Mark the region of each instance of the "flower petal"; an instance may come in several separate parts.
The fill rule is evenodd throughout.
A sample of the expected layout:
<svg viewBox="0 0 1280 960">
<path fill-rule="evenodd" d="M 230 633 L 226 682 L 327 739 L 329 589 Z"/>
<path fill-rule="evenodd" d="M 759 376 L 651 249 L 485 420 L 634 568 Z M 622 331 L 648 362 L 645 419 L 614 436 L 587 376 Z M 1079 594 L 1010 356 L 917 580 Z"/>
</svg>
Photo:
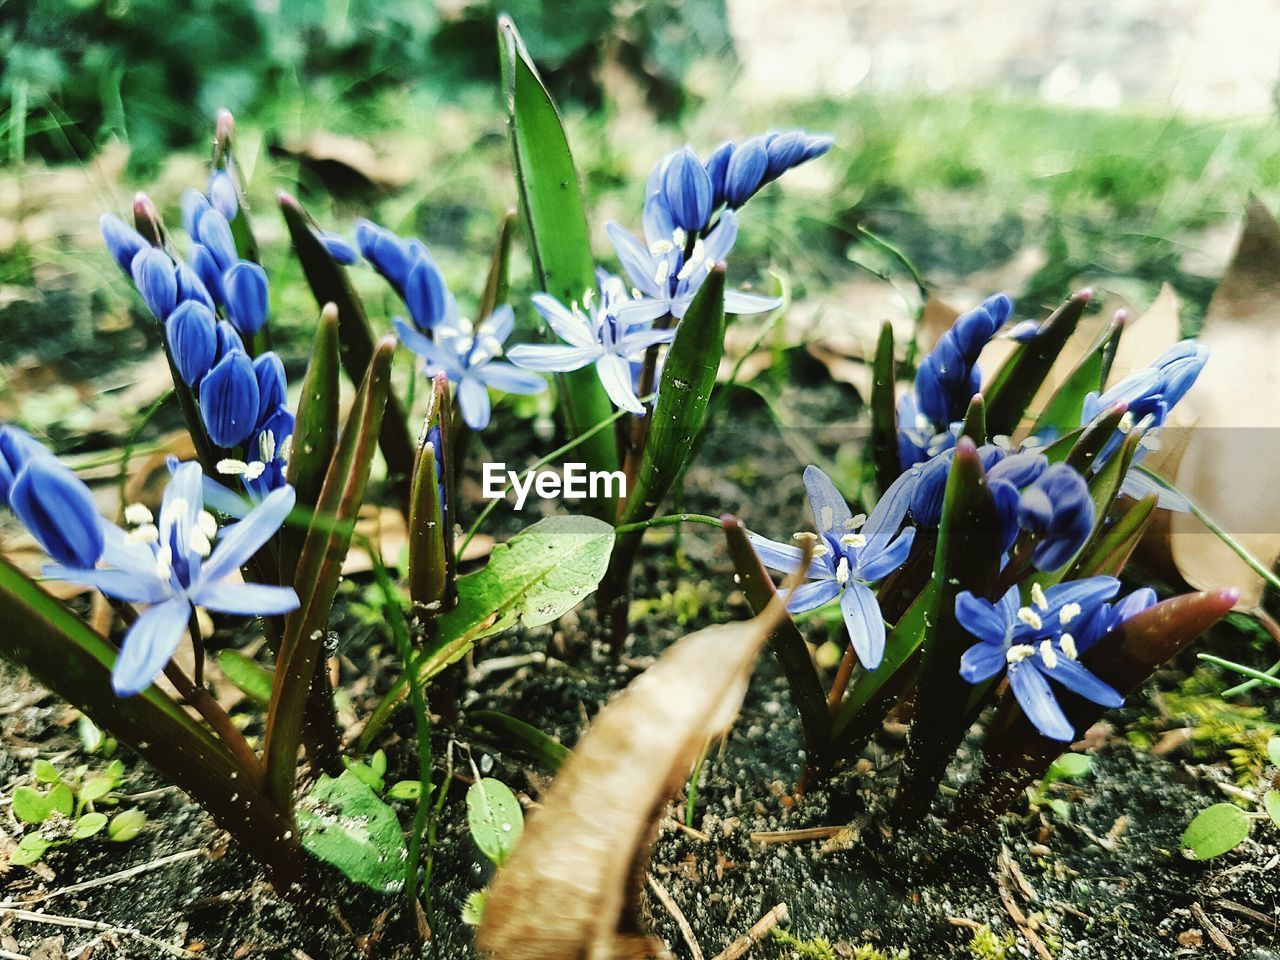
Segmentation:
<svg viewBox="0 0 1280 960">
<path fill-rule="evenodd" d="M 826 474 L 820 468 L 810 465 L 805 468 L 803 478 L 814 519 L 819 531 L 824 534 L 829 534 L 838 539 L 848 533 L 853 532 L 848 523 L 852 518 L 852 514 L 847 503 Z"/>
<path fill-rule="evenodd" d="M 293 508 L 295 500 L 295 492 L 291 486 L 284 486 L 272 492 L 229 531 L 224 531 L 200 574 L 198 588 L 202 590 L 209 585 L 224 579 L 250 559 L 277 531 Z"/>
<path fill-rule="evenodd" d="M 615 354 L 605 354 L 596 360 L 596 369 L 607 394 L 616 407 L 638 415 L 644 415 L 645 409 L 635 394 L 632 384 L 632 377 L 630 363 Z"/>
<path fill-rule="evenodd" d="M 413 353 L 426 361 L 428 365 L 439 368 L 441 365 L 438 347 L 433 341 L 402 318 L 397 316 L 393 318 L 393 325 L 401 342 Z"/>
<path fill-rule="evenodd" d="M 985 641 L 973 645 L 962 655 L 959 672 L 961 677 L 970 684 L 977 684 L 996 676 L 1005 667 L 1006 659 L 1003 643 L 990 643 Z"/>
<path fill-rule="evenodd" d="M 42 571 L 43 576 L 48 579 L 80 584 L 97 589 L 105 595 L 131 603 L 156 604 L 165 600 L 173 593 L 168 582 L 159 580 L 155 574 L 153 562 L 150 576 L 139 576 L 137 571 L 108 569 L 78 569 L 55 564 L 46 565 Z"/>
<path fill-rule="evenodd" d="M 955 616 L 960 625 L 971 634 L 982 641 L 999 647 L 1003 657 L 1003 648 L 1009 623 L 989 601 L 975 596 L 969 591 L 964 591 L 957 595 L 955 603 Z"/>
<path fill-rule="evenodd" d="M 885 625 L 875 596 L 869 588 L 856 582 L 849 582 L 841 598 L 841 608 L 852 645 L 865 669 L 874 670 L 879 666 L 883 658 L 886 634 Z"/>
<path fill-rule="evenodd" d="M 801 548 L 773 541 L 755 534 L 749 533 L 748 538 L 763 564 L 770 569 L 789 574 L 797 570 L 802 554 Z M 808 579 L 833 577 L 833 568 L 821 558 L 813 558 L 805 575 Z"/>
<path fill-rule="evenodd" d="M 620 323 L 628 327 L 651 322 L 667 315 L 670 311 L 670 301 L 664 295 L 659 299 L 653 299 L 648 297 L 624 303 L 616 309 L 616 315 Z M 674 330 L 666 331 L 673 337 Z"/>
<path fill-rule="evenodd" d="M 875 554 L 869 554 L 866 548 L 858 552 L 858 560 L 856 574 L 859 579 L 868 582 L 879 581 L 901 566 L 907 559 L 914 541 L 915 527 L 904 529 L 896 539 Z"/>
<path fill-rule="evenodd" d="M 545 293 L 535 293 L 531 299 L 534 307 L 558 336 L 569 345 L 583 348 L 596 346 L 595 336 L 585 320 L 564 307 L 559 301 Z"/>
<path fill-rule="evenodd" d="M 1093 702 L 1108 708 L 1114 708 L 1123 704 L 1123 697 L 1110 686 L 1099 679 L 1077 661 L 1059 653 L 1054 666 L 1050 667 L 1040 661 L 1036 666 L 1042 672 L 1068 689 Z"/>
<path fill-rule="evenodd" d="M 803 612 L 815 609 L 824 605 L 840 594 L 841 588 L 839 583 L 833 578 L 828 577 L 823 579 L 813 580 L 802 584 L 796 588 L 787 599 L 786 607 L 791 613 Z"/>
<path fill-rule="evenodd" d="M 782 299 L 753 294 L 738 290 L 726 290 L 724 300 L 724 310 L 726 314 L 737 315 L 751 315 L 768 312 L 777 309 L 782 303 Z"/>
<path fill-rule="evenodd" d="M 904 519 L 911 502 L 919 475 L 913 471 L 906 471 L 897 478 L 885 492 L 872 511 L 861 531 L 867 539 L 866 547 L 873 555 L 886 547 L 891 537 L 896 534 Z"/>
<path fill-rule="evenodd" d="M 666 291 L 654 281 L 655 265 L 653 256 L 632 234 L 617 223 L 610 221 L 606 227 L 606 232 L 632 285 L 650 297 L 662 298 Z"/>
<path fill-rule="evenodd" d="M 1046 737 L 1068 743 L 1075 738 L 1074 730 L 1055 699 L 1047 681 L 1035 666 L 1024 662 L 1011 666 L 1008 672 L 1009 682 L 1016 700 L 1034 726 Z"/>
<path fill-rule="evenodd" d="M 140 615 L 127 632 L 112 672 L 112 685 L 118 696 L 131 696 L 147 688 L 170 660 L 186 629 L 191 607 L 189 600 L 183 595 L 149 608 Z"/>
<path fill-rule="evenodd" d="M 490 387 L 509 393 L 520 394 L 536 394 L 544 392 L 547 388 L 546 380 L 533 372 L 520 369 L 511 364 L 498 361 L 491 361 L 472 371 L 472 375 L 478 378 Z"/>
<path fill-rule="evenodd" d="M 510 349 L 506 355 L 512 363 L 525 369 L 546 372 L 568 372 L 582 368 L 598 356 L 600 352 L 598 347 L 582 347 L 547 344 L 521 344 Z"/>
<path fill-rule="evenodd" d="M 479 431 L 487 428 L 491 415 L 491 404 L 487 388 L 483 382 L 475 376 L 467 375 L 460 380 L 457 389 L 457 398 L 464 420 L 472 430 Z"/>
<path fill-rule="evenodd" d="M 279 587 L 259 584 L 223 582 L 204 585 L 194 593 L 192 599 L 201 606 L 216 612 L 245 616 L 266 616 L 286 613 L 298 608 L 300 599 L 291 587 Z"/>
</svg>

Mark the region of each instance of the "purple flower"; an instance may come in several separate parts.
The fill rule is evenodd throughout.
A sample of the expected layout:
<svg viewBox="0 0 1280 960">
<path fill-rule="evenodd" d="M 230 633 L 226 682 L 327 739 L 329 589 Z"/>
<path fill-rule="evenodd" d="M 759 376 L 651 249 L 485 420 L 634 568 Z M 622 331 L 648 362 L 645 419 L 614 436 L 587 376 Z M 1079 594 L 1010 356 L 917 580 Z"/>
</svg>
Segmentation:
<svg viewBox="0 0 1280 960">
<path fill-rule="evenodd" d="M 824 472 L 812 465 L 805 469 L 804 480 L 818 532 L 814 555 L 807 570 L 809 581 L 797 588 L 788 602 L 788 610 L 799 612 L 814 609 L 838 597 L 852 646 L 866 670 L 875 670 L 883 660 L 886 631 L 876 598 L 869 585 L 882 579 L 906 562 L 915 535 L 913 526 L 898 532 L 906 515 L 916 477 L 915 473 L 904 473 L 889 488 L 868 517 L 854 517 L 848 505 Z M 802 554 L 802 549 L 751 534 L 750 539 L 765 566 L 787 573 L 797 570 Z"/>
<path fill-rule="evenodd" d="M 272 493 L 232 527 L 219 532 L 215 518 L 203 509 L 203 475 L 197 463 L 185 463 L 177 468 L 164 494 L 157 520 L 145 508 L 135 504 L 126 512 L 138 522 L 128 533 L 113 525 L 106 525 L 106 547 L 102 554 L 103 566 L 62 563 L 48 566 L 43 571 L 48 578 L 84 584 L 125 602 L 150 605 L 127 631 L 111 675 L 116 694 L 127 697 L 145 690 L 170 659 L 183 636 L 194 606 L 241 616 L 265 616 L 285 613 L 298 607 L 298 599 L 292 588 L 235 582 L 231 578 L 274 535 L 292 509 L 296 497 L 288 485 Z"/>
<path fill-rule="evenodd" d="M 1006 671 L 1015 698 L 1033 724 L 1046 737 L 1070 743 L 1076 734 L 1058 703 L 1048 680 L 1054 681 L 1085 698 L 1108 708 L 1121 705 L 1123 697 L 1077 662 L 1081 649 L 1072 631 L 1090 622 L 1099 607 L 1119 590 L 1119 581 L 1111 577 L 1095 577 L 1052 586 L 1047 591 L 1033 585 L 1031 604 L 1022 606 L 1018 586 L 1013 586 L 994 604 L 965 590 L 956 597 L 955 615 L 961 626 L 980 641 L 961 657 L 960 675 L 971 684 L 983 683 Z"/>
</svg>

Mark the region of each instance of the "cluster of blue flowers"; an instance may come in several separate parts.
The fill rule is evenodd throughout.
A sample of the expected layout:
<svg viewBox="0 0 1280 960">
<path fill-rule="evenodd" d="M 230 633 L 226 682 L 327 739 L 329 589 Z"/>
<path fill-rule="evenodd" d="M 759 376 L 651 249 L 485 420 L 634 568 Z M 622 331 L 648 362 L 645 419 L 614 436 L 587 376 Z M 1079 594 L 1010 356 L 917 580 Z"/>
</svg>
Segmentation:
<svg viewBox="0 0 1280 960">
<path fill-rule="evenodd" d="M 441 272 L 424 244 L 414 238 L 404 239 L 368 220 L 358 222 L 355 234 L 360 253 L 391 284 L 406 305 L 412 324 L 397 316 L 393 322 L 402 343 L 419 357 L 424 374 L 431 378 L 442 371 L 455 386 L 458 404 L 465 422 L 472 430 L 483 430 L 489 424 L 491 413 L 489 387 L 513 394 L 536 394 L 546 390 L 546 381 L 499 359 L 514 325 L 514 313 L 508 305 L 502 305 L 476 325 L 462 316 Z M 327 244 L 333 254 L 335 242 L 332 236 Z"/>
<path fill-rule="evenodd" d="M 614 406 L 641 415 L 645 410 L 637 395 L 636 364 L 651 346 L 671 341 L 673 325 L 684 317 L 708 274 L 730 254 L 738 235 L 736 211 L 764 186 L 790 169 L 828 152 L 832 139 L 796 131 L 767 133 L 738 144 L 724 142 L 703 163 L 688 145 L 671 152 L 649 174 L 643 211 L 643 242 L 614 221 L 606 230 L 632 289 L 629 295 L 615 276 L 600 272 L 597 290 L 589 290 L 567 307 L 544 292 L 535 297 L 534 306 L 564 343 L 515 347 L 509 355 L 515 365 L 544 372 L 569 372 L 593 363 Z M 766 312 L 780 305 L 777 300 L 732 289 L 725 294 L 725 312 L 738 315 Z"/>
<path fill-rule="evenodd" d="M 104 240 L 116 263 L 130 276 L 149 310 L 164 324 L 166 341 L 176 370 L 196 395 L 204 428 L 212 444 L 228 454 L 217 466 L 222 475 L 239 477 L 255 501 L 283 485 L 294 424 L 293 414 L 287 409 L 285 371 L 278 355 L 268 350 L 251 359 L 244 341 L 261 330 L 268 316 L 268 286 L 266 274 L 258 264 L 238 258 L 226 210 L 234 217 L 235 185 L 219 186 L 228 175 L 217 172 L 212 179 L 209 198 L 192 189 L 183 195 L 183 222 L 193 241 L 190 265 L 182 262 L 113 215 L 104 215 L 100 221 Z"/>
<path fill-rule="evenodd" d="M 961 675 L 972 684 L 984 683 L 1005 672 L 1016 700 L 1035 727 L 1047 737 L 1068 743 L 1077 735 L 1053 693 L 1050 680 L 1087 699 L 1110 709 L 1124 702 L 1120 694 L 1091 673 L 1079 662 L 1080 656 L 1131 617 L 1154 604 L 1157 596 L 1150 588 L 1139 589 L 1115 604 L 1109 602 L 1119 590 L 1120 582 L 1112 577 L 1100 576 L 1054 585 L 1045 590 L 1038 585 L 1031 586 L 1031 603 L 1023 605 L 1018 586 L 1011 587 L 995 604 L 965 591 L 956 598 L 956 620 L 979 641 L 961 659 Z"/>
<path fill-rule="evenodd" d="M 149 605 L 127 631 L 111 677 L 116 693 L 125 697 L 143 691 L 168 662 L 186 630 L 195 604 L 216 612 L 256 617 L 284 613 L 296 608 L 299 600 L 292 588 L 235 582 L 233 576 L 277 531 L 294 505 L 294 490 L 286 485 L 270 494 L 233 527 L 220 529 L 214 516 L 205 509 L 204 476 L 198 463 L 177 464 L 156 516 L 145 506 L 133 503 L 124 510 L 128 531 L 102 518 L 86 485 L 36 440 L 14 426 L 0 426 L 0 501 L 7 505 L 54 561 L 42 570 L 47 578 L 84 584 L 118 600 Z"/>
</svg>

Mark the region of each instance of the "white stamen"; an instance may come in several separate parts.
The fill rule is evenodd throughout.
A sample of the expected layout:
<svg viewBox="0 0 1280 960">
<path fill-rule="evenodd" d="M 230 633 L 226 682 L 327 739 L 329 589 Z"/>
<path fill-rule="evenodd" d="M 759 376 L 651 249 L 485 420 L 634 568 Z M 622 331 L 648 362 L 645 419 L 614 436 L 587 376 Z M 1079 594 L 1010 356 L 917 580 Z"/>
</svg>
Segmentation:
<svg viewBox="0 0 1280 960">
<path fill-rule="evenodd" d="M 673 232 L 672 238 L 675 247 L 683 249 L 687 241 L 687 233 L 683 228 L 677 227 Z"/>
<path fill-rule="evenodd" d="M 825 531 L 831 529 L 834 525 L 834 511 L 832 507 L 828 506 L 824 506 L 821 510 L 818 519 L 820 529 Z"/>
<path fill-rule="evenodd" d="M 649 252 L 655 256 L 662 256 L 675 250 L 675 244 L 671 241 L 663 239 L 659 239 L 649 246 Z"/>
<path fill-rule="evenodd" d="M 850 571 L 847 557 L 842 556 L 836 569 L 836 578 L 839 584 L 844 585 L 848 583 L 850 576 Z"/>
<path fill-rule="evenodd" d="M 166 544 L 157 549 L 156 566 L 156 571 L 161 580 L 168 580 L 172 574 L 172 551 L 170 545 Z"/>
<path fill-rule="evenodd" d="M 1069 633 L 1063 633 L 1060 638 L 1060 644 L 1062 651 L 1067 658 L 1075 661 L 1078 657 L 1078 649 L 1073 636 Z"/>
<path fill-rule="evenodd" d="M 1057 655 L 1052 646 L 1051 641 L 1046 639 L 1040 645 L 1040 655 L 1045 666 L 1049 669 L 1053 669 L 1057 667 L 1058 663 Z"/>
<path fill-rule="evenodd" d="M 199 526 L 195 526 L 191 530 L 188 540 L 188 547 L 195 553 L 202 557 L 207 557 L 211 553 L 212 547 L 209 539 L 204 532 Z"/>
<path fill-rule="evenodd" d="M 293 435 L 290 433 L 280 445 L 277 453 L 278 459 L 287 464 L 291 458 L 293 442 Z"/>
<path fill-rule="evenodd" d="M 1029 644 L 1019 644 L 1011 647 L 1006 652 L 1006 661 L 1010 664 L 1016 664 L 1034 655 L 1035 651 L 1034 647 Z"/>
<path fill-rule="evenodd" d="M 266 470 L 266 462 L 246 462 L 233 459 L 223 459 L 216 464 L 217 471 L 221 474 L 229 476 L 241 476 L 250 481 L 258 479 Z"/>
<path fill-rule="evenodd" d="M 1029 607 L 1024 606 L 1019 609 L 1017 613 L 1018 620 L 1038 631 L 1043 626 L 1041 616 Z"/>
<path fill-rule="evenodd" d="M 275 459 L 275 449 L 276 445 L 275 441 L 274 432 L 270 430 L 264 430 L 260 435 L 258 444 L 259 448 L 260 460 L 265 463 L 269 463 Z"/>
<path fill-rule="evenodd" d="M 1042 586 L 1038 583 L 1033 583 L 1030 591 L 1033 602 L 1042 612 L 1048 609 L 1048 604 L 1046 596 Z"/>
<path fill-rule="evenodd" d="M 653 279 L 656 284 L 662 284 L 666 282 L 670 275 L 670 262 L 665 259 L 658 260 Z"/>
<path fill-rule="evenodd" d="M 128 531 L 125 536 L 125 542 L 130 544 L 137 543 L 151 543 L 158 542 L 159 536 L 158 528 L 152 523 L 144 523 Z"/>
<path fill-rule="evenodd" d="M 132 503 L 125 507 L 124 514 L 124 519 L 126 523 L 132 526 L 138 526 L 154 523 L 154 518 L 150 509 L 145 505 L 141 503 Z"/>
<path fill-rule="evenodd" d="M 843 526 L 849 530 L 855 531 L 859 529 L 866 523 L 867 517 L 866 513 L 859 513 L 844 522 Z"/>
<path fill-rule="evenodd" d="M 1059 614 L 1059 621 L 1061 625 L 1065 625 L 1069 623 L 1081 614 L 1082 609 L 1080 604 L 1072 602 L 1063 606 Z"/>
<path fill-rule="evenodd" d="M 1134 418 L 1132 412 L 1126 411 L 1122 416 L 1119 422 L 1118 427 L 1121 433 L 1128 434 L 1132 429 L 1134 425 Z"/>
<path fill-rule="evenodd" d="M 592 288 L 587 288 L 583 294 L 582 301 L 584 308 L 588 311 L 590 311 L 593 298 L 595 294 L 595 290 Z"/>
<path fill-rule="evenodd" d="M 202 510 L 197 519 L 197 523 L 199 528 L 210 541 L 216 537 L 218 528 L 216 519 L 208 510 Z"/>
<path fill-rule="evenodd" d="M 843 535 L 840 539 L 840 542 L 843 546 L 857 548 L 861 548 L 866 545 L 867 539 L 864 535 L 857 533 L 851 533 Z"/>
</svg>

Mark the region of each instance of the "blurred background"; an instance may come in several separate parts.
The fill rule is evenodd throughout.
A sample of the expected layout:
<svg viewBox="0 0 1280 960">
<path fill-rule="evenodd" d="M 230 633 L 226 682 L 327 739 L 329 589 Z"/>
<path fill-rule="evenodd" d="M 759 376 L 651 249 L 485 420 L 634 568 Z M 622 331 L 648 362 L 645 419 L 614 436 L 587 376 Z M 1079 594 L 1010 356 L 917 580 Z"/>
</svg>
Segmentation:
<svg viewBox="0 0 1280 960">
<path fill-rule="evenodd" d="M 1067 6 L 1048 0 L 673 0 L 602 2 L 515 0 L 505 3 L 563 108 L 590 200 L 601 260 L 612 263 L 602 226 L 612 218 L 638 230 L 643 177 L 667 148 L 688 141 L 704 156 L 721 140 L 792 125 L 833 134 L 837 147 L 752 203 L 732 267 L 741 278 L 767 284 L 784 277 L 797 300 L 784 325 L 790 343 L 845 333 L 856 341 L 883 319 L 910 318 L 930 291 L 960 309 L 997 288 L 1013 294 L 1026 315 L 1089 283 L 1112 303 L 1145 307 L 1167 281 L 1180 300 L 1183 329 L 1194 331 L 1230 252 L 1247 197 L 1280 202 L 1280 0 L 1083 0 Z M 146 320 L 100 244 L 96 219 L 103 210 L 126 215 L 135 190 L 150 192 L 172 223 L 183 187 L 204 185 L 214 112 L 225 105 L 236 114 L 257 229 L 272 280 L 273 329 L 287 359 L 300 357 L 316 311 L 288 254 L 273 197 L 280 188 L 297 192 L 327 228 L 349 233 L 355 216 L 369 216 L 426 240 L 465 306 L 479 290 L 495 219 L 515 200 L 497 80 L 496 4 L 417 0 L 0 0 L 0 418 L 19 420 L 65 449 L 130 435 L 137 412 L 164 389 L 158 327 Z M 372 276 L 357 279 L 375 305 L 375 321 L 385 325 L 393 306 Z"/>
</svg>

